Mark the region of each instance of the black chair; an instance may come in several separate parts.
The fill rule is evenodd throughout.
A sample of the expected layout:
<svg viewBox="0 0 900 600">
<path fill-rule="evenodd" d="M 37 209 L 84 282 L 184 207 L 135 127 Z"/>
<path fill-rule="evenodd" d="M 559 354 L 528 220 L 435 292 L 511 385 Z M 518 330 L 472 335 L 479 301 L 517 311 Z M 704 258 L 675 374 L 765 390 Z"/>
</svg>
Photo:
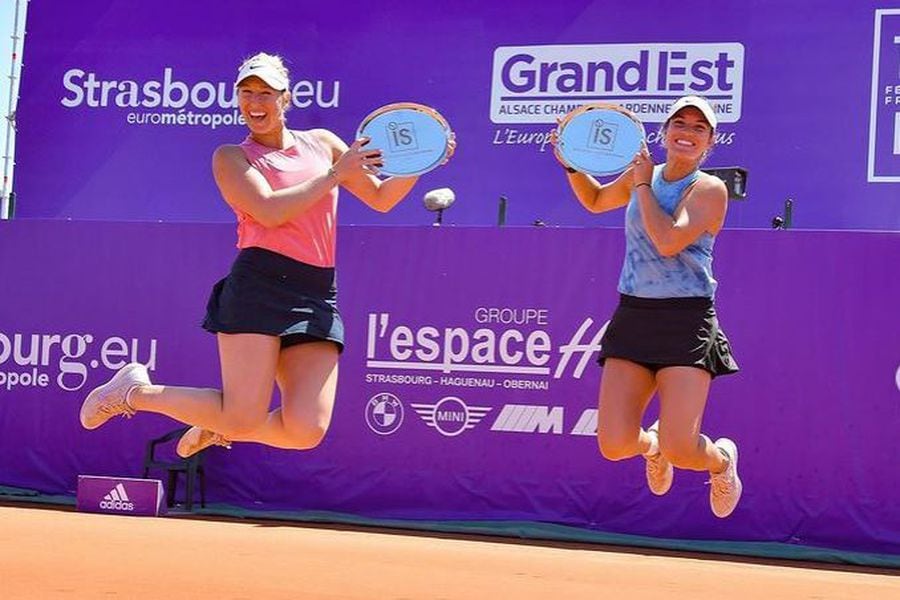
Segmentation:
<svg viewBox="0 0 900 600">
<path fill-rule="evenodd" d="M 185 507 L 188 512 L 192 510 L 196 484 L 199 479 L 200 499 L 201 507 L 205 507 L 205 478 L 203 462 L 204 450 L 186 459 L 181 458 L 172 452 L 172 459 L 158 457 L 161 446 L 178 439 L 190 428 L 184 427 L 169 432 L 162 436 L 149 441 L 146 448 L 144 464 L 144 478 L 147 478 L 151 470 L 160 470 L 168 473 L 168 484 L 166 488 L 167 506 L 171 508 L 175 505 L 176 488 L 179 474 L 184 474 L 186 479 L 186 488 Z"/>
</svg>

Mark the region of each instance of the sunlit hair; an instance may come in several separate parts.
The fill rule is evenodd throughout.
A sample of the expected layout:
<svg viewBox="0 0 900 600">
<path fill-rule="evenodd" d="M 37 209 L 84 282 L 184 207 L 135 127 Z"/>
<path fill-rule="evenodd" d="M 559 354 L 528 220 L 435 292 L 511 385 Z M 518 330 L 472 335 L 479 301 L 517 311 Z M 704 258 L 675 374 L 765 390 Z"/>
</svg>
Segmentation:
<svg viewBox="0 0 900 600">
<path fill-rule="evenodd" d="M 265 52 L 260 52 L 245 59 L 241 64 L 238 71 L 242 69 L 249 63 L 257 60 L 267 63 L 272 66 L 282 74 L 288 82 L 287 88 L 284 92 L 284 111 L 289 110 L 291 106 L 290 97 L 290 80 L 289 71 L 285 65 L 282 57 L 274 54 L 269 54 Z"/>
</svg>

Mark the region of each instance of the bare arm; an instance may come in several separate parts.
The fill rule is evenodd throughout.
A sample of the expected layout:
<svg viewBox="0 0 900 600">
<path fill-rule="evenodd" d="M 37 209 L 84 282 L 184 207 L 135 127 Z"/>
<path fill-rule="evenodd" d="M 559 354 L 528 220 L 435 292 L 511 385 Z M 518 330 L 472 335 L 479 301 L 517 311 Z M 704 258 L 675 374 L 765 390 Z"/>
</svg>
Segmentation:
<svg viewBox="0 0 900 600">
<path fill-rule="evenodd" d="M 593 213 L 601 213 L 627 205 L 633 188 L 631 167 L 608 184 L 602 184 L 593 177 L 579 172 L 571 173 L 567 172 L 568 182 L 579 202 L 589 211 Z"/>
<path fill-rule="evenodd" d="M 589 211 L 593 213 L 601 213 L 628 205 L 633 185 L 633 168 L 630 167 L 611 182 L 603 184 L 590 175 L 579 172 L 567 172 L 567 180 L 578 201 Z M 557 149 L 558 135 L 558 130 L 552 130 L 550 140 L 554 150 L 554 155 L 562 165 L 566 166 Z"/>
<path fill-rule="evenodd" d="M 218 148 L 213 155 L 212 165 L 214 178 L 224 199 L 232 207 L 250 215 L 264 227 L 276 227 L 304 212 L 337 184 L 338 180 L 333 172 L 325 172 L 302 183 L 279 190 L 273 190 L 262 174 L 251 166 L 238 146 L 226 145 Z"/>
<path fill-rule="evenodd" d="M 341 185 L 373 209 L 382 212 L 388 212 L 406 196 L 418 180 L 418 177 L 392 177 L 382 181 L 374 175 L 375 170 L 356 170 L 341 180 Z M 333 159 L 337 165 L 351 148 L 366 148 L 358 140 L 350 147 L 334 133 L 324 129 L 318 129 L 310 131 L 332 150 Z"/>
<path fill-rule="evenodd" d="M 675 211 L 674 215 L 670 216 L 660 207 L 649 186 L 641 186 L 636 189 L 642 220 L 648 235 L 659 253 L 664 256 L 672 256 L 676 255 L 706 232 L 716 235 L 723 225 L 727 206 L 727 191 L 723 182 L 717 178 L 701 174 L 701 179 L 691 186 Z"/>
</svg>

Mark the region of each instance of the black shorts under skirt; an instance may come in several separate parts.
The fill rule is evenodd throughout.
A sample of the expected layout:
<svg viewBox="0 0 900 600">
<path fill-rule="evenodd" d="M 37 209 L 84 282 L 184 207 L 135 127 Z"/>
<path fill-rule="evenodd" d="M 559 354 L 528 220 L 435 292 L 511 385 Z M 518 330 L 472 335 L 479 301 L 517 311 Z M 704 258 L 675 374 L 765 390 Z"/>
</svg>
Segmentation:
<svg viewBox="0 0 900 600">
<path fill-rule="evenodd" d="M 342 352 L 344 344 L 344 328 L 336 303 L 335 268 L 323 268 L 300 262 L 275 252 L 259 248 L 245 248 L 240 251 L 232 266 L 228 276 L 216 283 L 209 298 L 203 328 L 214 333 L 256 333 L 281 337 L 282 348 L 301 343 L 327 340 L 335 343 Z"/>
<path fill-rule="evenodd" d="M 641 365 L 655 372 L 668 366 L 688 366 L 700 368 L 709 372 L 713 377 L 735 373 L 739 368 L 733 356 L 729 342 L 719 325 L 712 299 L 699 297 L 652 299 L 621 295 L 619 303 L 601 341 L 601 348 L 598 362 L 602 366 L 606 358 L 622 358 Z"/>
</svg>

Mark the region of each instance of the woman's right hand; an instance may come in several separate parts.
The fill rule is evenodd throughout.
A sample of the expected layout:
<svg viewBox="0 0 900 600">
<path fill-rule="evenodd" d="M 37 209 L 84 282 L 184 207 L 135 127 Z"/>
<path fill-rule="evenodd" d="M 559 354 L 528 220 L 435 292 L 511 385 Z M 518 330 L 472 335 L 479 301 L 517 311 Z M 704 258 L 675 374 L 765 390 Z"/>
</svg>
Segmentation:
<svg viewBox="0 0 900 600">
<path fill-rule="evenodd" d="M 354 141 L 346 151 L 333 163 L 332 170 L 339 183 L 362 173 L 366 173 L 378 176 L 379 168 L 383 166 L 383 158 L 381 150 L 364 148 L 371 140 L 367 137 L 363 137 Z"/>
<path fill-rule="evenodd" d="M 633 160 L 631 168 L 632 169 L 633 183 L 636 186 L 643 183 L 650 184 L 653 176 L 654 161 L 645 143 L 641 143 L 641 148 Z"/>
</svg>

